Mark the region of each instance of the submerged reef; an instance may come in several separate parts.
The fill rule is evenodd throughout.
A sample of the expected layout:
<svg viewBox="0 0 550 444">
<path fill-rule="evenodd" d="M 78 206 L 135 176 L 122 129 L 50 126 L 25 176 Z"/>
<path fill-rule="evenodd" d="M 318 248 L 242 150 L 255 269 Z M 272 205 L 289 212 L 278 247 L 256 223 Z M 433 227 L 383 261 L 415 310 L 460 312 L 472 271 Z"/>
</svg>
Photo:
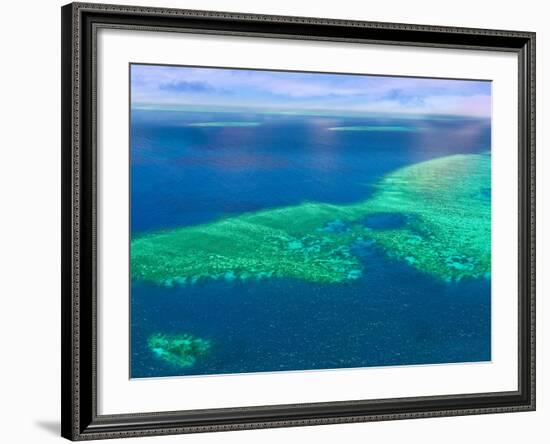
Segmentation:
<svg viewBox="0 0 550 444">
<path fill-rule="evenodd" d="M 169 335 L 157 333 L 150 336 L 148 340 L 149 349 L 159 358 L 169 363 L 179 367 L 190 367 L 194 365 L 198 358 L 202 356 L 208 352 L 211 346 L 210 341 L 187 334 L 183 335 Z"/>
<path fill-rule="evenodd" d="M 358 126 L 353 126 L 331 127 L 327 130 L 334 131 L 354 131 L 377 132 L 408 132 L 425 131 L 425 128 L 421 127 L 405 126 L 371 126 L 362 125 Z"/>
<path fill-rule="evenodd" d="M 210 223 L 149 234 L 132 240 L 131 249 L 132 278 L 168 286 L 190 284 L 203 280 L 222 279 L 229 281 L 278 277 L 289 277 L 315 282 L 338 283 L 358 279 L 367 272 L 354 250 L 359 245 L 375 245 L 387 254 L 439 279 L 447 281 L 490 276 L 491 226 L 490 178 L 490 154 L 472 154 L 448 156 L 408 166 L 389 174 L 378 183 L 372 197 L 362 202 L 348 205 L 309 203 L 234 216 Z"/>
</svg>

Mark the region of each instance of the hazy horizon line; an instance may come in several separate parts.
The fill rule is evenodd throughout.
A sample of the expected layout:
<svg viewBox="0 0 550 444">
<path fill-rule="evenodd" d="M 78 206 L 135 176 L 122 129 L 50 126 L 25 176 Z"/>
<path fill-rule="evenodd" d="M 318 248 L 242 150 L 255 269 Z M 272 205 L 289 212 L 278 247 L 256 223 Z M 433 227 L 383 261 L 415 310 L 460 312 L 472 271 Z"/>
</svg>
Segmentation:
<svg viewBox="0 0 550 444">
<path fill-rule="evenodd" d="M 367 116 L 400 117 L 445 117 L 468 118 L 478 120 L 491 120 L 492 115 L 484 116 L 465 114 L 442 112 L 420 113 L 413 111 L 389 111 L 337 109 L 333 108 L 324 109 L 322 108 L 302 108 L 258 106 L 237 105 L 207 104 L 202 105 L 198 104 L 156 103 L 141 102 L 130 104 L 130 110 L 137 110 L 187 112 L 218 112 L 222 113 L 243 112 L 262 114 L 297 115 L 328 116 L 337 117 Z"/>
</svg>

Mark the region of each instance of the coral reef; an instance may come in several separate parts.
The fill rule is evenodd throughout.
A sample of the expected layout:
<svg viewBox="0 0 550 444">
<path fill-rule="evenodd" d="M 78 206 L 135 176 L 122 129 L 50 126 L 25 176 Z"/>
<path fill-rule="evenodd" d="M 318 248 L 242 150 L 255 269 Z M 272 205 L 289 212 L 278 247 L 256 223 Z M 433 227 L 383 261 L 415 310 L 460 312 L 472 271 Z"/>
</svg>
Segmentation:
<svg viewBox="0 0 550 444">
<path fill-rule="evenodd" d="M 405 126 L 371 126 L 361 125 L 359 126 L 349 126 L 335 127 L 327 128 L 331 131 L 355 131 L 378 132 L 409 132 L 424 131 L 427 129 L 423 127 Z"/>
<path fill-rule="evenodd" d="M 198 358 L 202 356 L 208 352 L 211 346 L 210 341 L 187 334 L 181 335 L 168 335 L 159 333 L 155 333 L 149 337 L 148 342 L 149 349 L 160 359 L 176 366 L 181 367 L 190 367 L 194 365 Z"/>
<path fill-rule="evenodd" d="M 388 175 L 379 182 L 372 197 L 362 202 L 349 205 L 309 203 L 229 217 L 215 222 L 149 234 L 132 240 L 131 249 L 132 278 L 169 286 L 191 284 L 208 279 L 231 281 L 277 277 L 290 277 L 315 282 L 337 283 L 358 279 L 367 271 L 353 250 L 359 245 L 375 245 L 390 256 L 402 260 L 421 271 L 447 281 L 490 276 L 491 242 L 490 169 L 490 154 L 448 156 L 405 167 Z"/>
<path fill-rule="evenodd" d="M 491 260 L 491 204 L 486 192 L 491 188 L 491 159 L 489 154 L 449 156 L 413 165 L 388 176 L 378 185 L 378 191 L 368 203 L 369 211 L 392 212 L 410 215 L 405 227 L 388 230 L 373 230 L 370 235 L 391 255 L 405 260 L 418 269 L 448 281 L 471 277 L 489 277 Z"/>
</svg>

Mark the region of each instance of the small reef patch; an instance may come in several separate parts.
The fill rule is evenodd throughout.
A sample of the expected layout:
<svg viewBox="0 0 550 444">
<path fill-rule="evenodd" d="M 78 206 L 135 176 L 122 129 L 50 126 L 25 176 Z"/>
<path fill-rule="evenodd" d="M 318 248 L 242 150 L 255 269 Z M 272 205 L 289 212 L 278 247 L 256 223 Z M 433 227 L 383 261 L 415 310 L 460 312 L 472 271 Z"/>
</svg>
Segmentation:
<svg viewBox="0 0 550 444">
<path fill-rule="evenodd" d="M 207 353 L 211 347 L 210 341 L 187 334 L 179 335 L 170 335 L 159 333 L 155 333 L 148 338 L 148 346 L 151 351 L 156 357 L 177 367 L 190 367 L 194 365 L 198 359 Z"/>
<path fill-rule="evenodd" d="M 410 132 L 425 131 L 425 128 L 421 127 L 407 126 L 364 126 L 358 125 L 360 126 L 351 126 L 331 127 L 327 130 L 334 131 L 353 131 L 376 132 Z"/>
</svg>

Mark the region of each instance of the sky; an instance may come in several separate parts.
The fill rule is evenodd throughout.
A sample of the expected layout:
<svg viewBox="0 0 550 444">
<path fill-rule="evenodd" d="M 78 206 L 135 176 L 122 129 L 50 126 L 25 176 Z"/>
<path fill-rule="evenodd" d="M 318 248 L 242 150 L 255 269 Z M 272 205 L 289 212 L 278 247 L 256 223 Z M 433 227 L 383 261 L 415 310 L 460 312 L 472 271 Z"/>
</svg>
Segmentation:
<svg viewBox="0 0 550 444">
<path fill-rule="evenodd" d="M 297 111 L 386 113 L 390 114 L 445 115 L 491 117 L 491 82 L 480 81 L 380 76 L 238 69 L 190 67 L 132 64 L 131 69 L 131 98 L 133 107 L 198 107 L 249 108 L 257 110 L 290 112 Z"/>
</svg>

